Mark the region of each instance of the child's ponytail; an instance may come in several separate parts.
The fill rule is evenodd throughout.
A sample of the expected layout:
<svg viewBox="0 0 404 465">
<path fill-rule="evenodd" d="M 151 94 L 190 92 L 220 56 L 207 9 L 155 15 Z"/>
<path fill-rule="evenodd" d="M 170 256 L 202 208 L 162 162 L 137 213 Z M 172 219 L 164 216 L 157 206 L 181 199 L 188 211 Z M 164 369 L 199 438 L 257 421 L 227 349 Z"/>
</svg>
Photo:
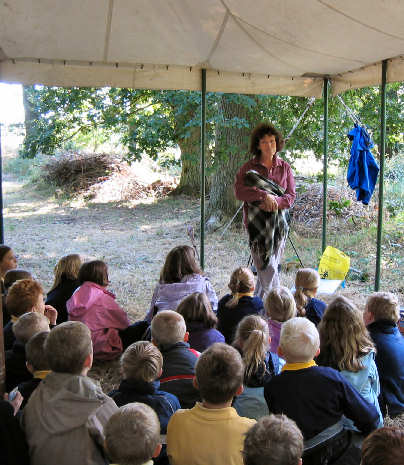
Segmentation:
<svg viewBox="0 0 404 465">
<path fill-rule="evenodd" d="M 308 303 L 310 298 L 309 294 L 315 292 L 319 286 L 320 281 L 320 277 L 317 271 L 313 269 L 309 268 L 303 268 L 298 270 L 296 275 L 295 282 L 295 289 L 294 297 L 299 317 L 300 316 L 304 316 L 306 312 L 305 308 Z"/>
<path fill-rule="evenodd" d="M 227 302 L 225 306 L 230 308 L 234 308 L 238 303 L 240 298 L 241 298 L 240 294 L 245 294 L 251 292 L 254 288 L 255 284 L 253 274 L 249 268 L 243 267 L 238 267 L 232 274 L 228 286 L 232 293 L 232 298 Z"/>
<path fill-rule="evenodd" d="M 267 323 L 260 317 L 256 315 L 249 315 L 240 322 L 237 329 L 235 338 L 234 345 L 240 349 L 242 353 L 242 357 L 245 365 L 245 382 L 248 383 L 248 381 L 259 369 L 263 365 L 265 366 L 266 355 L 269 347 L 269 333 Z"/>
</svg>

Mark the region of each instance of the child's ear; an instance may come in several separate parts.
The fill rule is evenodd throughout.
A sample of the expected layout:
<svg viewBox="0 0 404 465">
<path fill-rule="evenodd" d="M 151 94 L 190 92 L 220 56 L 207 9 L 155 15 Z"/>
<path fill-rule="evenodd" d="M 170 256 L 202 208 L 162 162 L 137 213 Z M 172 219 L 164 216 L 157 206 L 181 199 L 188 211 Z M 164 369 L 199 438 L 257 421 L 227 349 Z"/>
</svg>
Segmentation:
<svg viewBox="0 0 404 465">
<path fill-rule="evenodd" d="M 185 332 L 184 339 L 183 338 L 184 342 L 188 342 L 189 338 L 189 332 Z"/>
<path fill-rule="evenodd" d="M 318 356 L 320 353 L 320 348 L 318 348 L 315 354 L 314 358 L 318 357 Z"/>
<path fill-rule="evenodd" d="M 163 368 L 161 368 L 158 375 L 157 379 L 159 379 L 161 376 L 163 372 Z"/>
<path fill-rule="evenodd" d="M 158 348 L 158 346 L 154 339 L 152 337 L 151 342 L 154 346 Z"/>
<path fill-rule="evenodd" d="M 27 361 L 26 362 L 26 366 L 28 371 L 32 374 L 35 372 L 33 371 L 35 371 L 33 366 Z"/>
<path fill-rule="evenodd" d="M 268 339 L 268 344 L 270 345 L 272 340 L 271 336 L 269 336 Z"/>
<path fill-rule="evenodd" d="M 93 353 L 89 353 L 91 354 L 88 354 L 84 362 L 83 367 L 84 368 L 86 368 L 91 369 L 93 361 Z"/>
<path fill-rule="evenodd" d="M 160 445 L 159 443 L 156 447 L 156 448 L 152 456 L 152 458 L 157 458 L 160 454 L 162 447 L 161 443 Z"/>
<path fill-rule="evenodd" d="M 284 355 L 282 350 L 280 346 L 278 346 L 277 353 L 281 358 L 284 358 Z"/>
<path fill-rule="evenodd" d="M 198 381 L 197 383 L 196 375 L 193 379 L 193 387 L 197 390 L 199 390 Z"/>
<path fill-rule="evenodd" d="M 235 396 L 239 396 L 243 393 L 244 389 L 243 383 L 242 385 L 240 385 L 236 392 Z"/>
</svg>

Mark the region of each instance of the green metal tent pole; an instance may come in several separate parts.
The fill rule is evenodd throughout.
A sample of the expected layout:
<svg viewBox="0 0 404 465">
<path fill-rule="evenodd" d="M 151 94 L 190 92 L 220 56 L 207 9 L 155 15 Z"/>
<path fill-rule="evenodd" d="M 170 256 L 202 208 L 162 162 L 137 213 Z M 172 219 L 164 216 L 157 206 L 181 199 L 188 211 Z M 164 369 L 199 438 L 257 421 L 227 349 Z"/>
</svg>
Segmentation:
<svg viewBox="0 0 404 465">
<path fill-rule="evenodd" d="M 380 286 L 381 264 L 381 247 L 382 243 L 383 221 L 384 188 L 384 172 L 385 150 L 386 128 L 386 91 L 387 69 L 387 60 L 383 60 L 382 65 L 381 103 L 381 125 L 380 148 L 380 155 L 379 188 L 378 217 L 377 242 L 375 278 L 375 283 L 374 287 L 375 291 L 379 291 Z"/>
<path fill-rule="evenodd" d="M 324 103 L 324 145 L 323 168 L 323 203 L 322 226 L 322 252 L 324 252 L 326 245 L 327 210 L 327 186 L 328 176 L 327 172 L 328 160 L 328 95 L 329 79 L 324 77 L 323 95 Z"/>
<path fill-rule="evenodd" d="M 201 155 L 200 159 L 201 171 L 201 197 L 200 238 L 200 264 L 202 269 L 204 269 L 205 261 L 205 192 L 205 158 L 206 126 L 206 69 L 202 69 L 202 78 L 201 113 Z"/>
</svg>

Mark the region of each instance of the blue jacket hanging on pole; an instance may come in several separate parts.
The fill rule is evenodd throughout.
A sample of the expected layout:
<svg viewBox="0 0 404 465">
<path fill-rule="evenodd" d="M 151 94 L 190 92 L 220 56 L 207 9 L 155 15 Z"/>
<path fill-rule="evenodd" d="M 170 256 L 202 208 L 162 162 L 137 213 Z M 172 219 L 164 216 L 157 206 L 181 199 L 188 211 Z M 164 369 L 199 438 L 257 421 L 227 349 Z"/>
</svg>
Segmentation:
<svg viewBox="0 0 404 465">
<path fill-rule="evenodd" d="M 370 136 L 365 128 L 356 125 L 348 134 L 348 138 L 352 140 L 351 155 L 348 168 L 347 179 L 349 186 L 357 191 L 357 200 L 362 202 L 367 206 L 373 193 L 376 183 L 379 170 L 379 166 L 370 151 L 374 146 Z"/>
</svg>

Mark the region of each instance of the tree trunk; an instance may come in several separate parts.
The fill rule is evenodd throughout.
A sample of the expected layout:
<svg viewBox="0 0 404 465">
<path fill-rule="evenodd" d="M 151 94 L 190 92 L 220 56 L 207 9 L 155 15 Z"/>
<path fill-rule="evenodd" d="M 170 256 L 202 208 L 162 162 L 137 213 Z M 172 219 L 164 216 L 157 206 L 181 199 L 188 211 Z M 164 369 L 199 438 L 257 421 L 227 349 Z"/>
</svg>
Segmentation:
<svg viewBox="0 0 404 465">
<path fill-rule="evenodd" d="M 250 133 L 256 122 L 253 115 L 246 106 L 236 102 L 224 95 L 221 103 L 224 122 L 236 119 L 244 119 L 248 122 L 250 127 L 229 127 L 223 126 L 218 128 L 217 133 L 217 141 L 216 154 L 217 164 L 212 179 L 209 204 L 207 213 L 208 223 L 213 226 L 216 223 L 233 216 L 239 207 L 240 203 L 235 197 L 233 188 L 235 175 L 243 163 L 252 157 L 248 152 L 248 145 Z M 242 218 L 240 214 L 238 221 Z"/>
<path fill-rule="evenodd" d="M 30 145 L 29 140 L 33 139 L 34 129 L 34 123 L 38 117 L 38 115 L 32 103 L 31 94 L 35 91 L 32 86 L 27 86 L 23 85 L 23 102 L 25 117 L 25 135 L 22 152 L 23 152 L 23 156 L 31 158 L 35 157 L 36 153 L 33 153 L 33 150 L 28 148 Z"/>
<path fill-rule="evenodd" d="M 198 127 L 191 128 L 191 136 L 178 141 L 181 152 L 181 161 L 182 165 L 180 181 L 175 193 L 183 193 L 189 195 L 198 196 L 200 192 L 200 128 Z"/>
</svg>

